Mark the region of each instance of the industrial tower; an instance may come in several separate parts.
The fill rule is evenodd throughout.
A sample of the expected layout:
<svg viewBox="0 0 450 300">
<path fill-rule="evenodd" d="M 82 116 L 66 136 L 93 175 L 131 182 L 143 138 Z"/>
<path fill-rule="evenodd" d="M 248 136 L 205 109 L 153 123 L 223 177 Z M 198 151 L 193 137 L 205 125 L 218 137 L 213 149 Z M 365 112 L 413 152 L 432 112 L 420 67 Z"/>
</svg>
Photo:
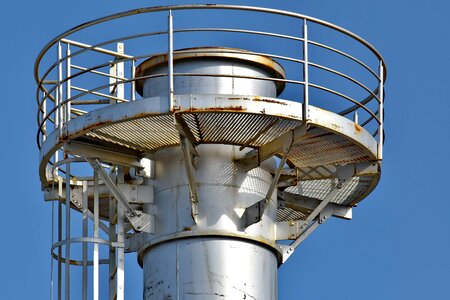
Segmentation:
<svg viewBox="0 0 450 300">
<path fill-rule="evenodd" d="M 330 23 L 296 13 L 263 8 L 226 5 L 183 5 L 138 9 L 112 15 L 85 23 L 61 34 L 43 48 L 35 64 L 38 107 L 38 144 L 40 151 L 39 174 L 46 201 L 52 201 L 53 230 L 51 296 L 55 299 L 124 299 L 124 259 L 126 253 L 136 252 L 144 275 L 143 298 L 159 300 L 246 299 L 277 300 L 277 269 L 312 232 L 331 217 L 351 219 L 353 207 L 374 189 L 380 178 L 383 138 L 383 97 L 386 68 L 381 56 L 373 46 L 353 33 Z"/>
</svg>

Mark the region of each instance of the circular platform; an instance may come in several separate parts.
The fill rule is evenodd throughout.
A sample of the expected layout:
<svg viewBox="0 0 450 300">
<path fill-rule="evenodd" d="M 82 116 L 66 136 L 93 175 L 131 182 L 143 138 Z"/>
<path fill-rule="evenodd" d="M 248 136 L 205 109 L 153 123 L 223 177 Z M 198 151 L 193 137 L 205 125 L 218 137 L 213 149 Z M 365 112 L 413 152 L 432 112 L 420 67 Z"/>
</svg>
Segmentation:
<svg viewBox="0 0 450 300">
<path fill-rule="evenodd" d="M 149 98 L 134 102 L 115 104 L 82 116 L 68 122 L 64 135 L 60 139 L 51 135 L 44 143 L 42 149 L 41 174 L 45 174 L 46 160 L 60 147 L 65 143 L 80 143 L 122 154 L 137 157 L 151 157 L 152 153 L 163 148 L 179 146 L 179 134 L 174 125 L 174 116 L 178 115 L 186 124 L 197 144 L 231 144 L 245 147 L 244 152 L 261 147 L 302 125 L 302 104 L 286 100 L 245 96 L 176 95 L 182 108 L 175 113 L 159 113 L 159 104 L 162 99 Z M 306 138 L 293 146 L 288 156 L 288 164 L 295 168 L 295 174 L 283 174 L 293 179 L 292 185 L 284 191 L 319 200 L 325 196 L 336 179 L 335 175 L 337 166 L 355 163 L 373 163 L 377 166 L 377 142 L 367 131 L 346 118 L 318 108 L 310 107 L 311 120 Z M 379 181 L 379 171 L 377 167 L 353 177 L 346 188 L 340 191 L 334 202 L 346 206 L 354 205 L 370 193 Z M 288 206 L 279 210 L 278 221 L 305 219 L 308 213 Z M 107 199 L 105 199 L 101 216 L 107 217 Z M 47 180 L 44 176 L 43 183 Z"/>
<path fill-rule="evenodd" d="M 84 153 L 102 153 L 100 160 L 106 164 L 140 166 L 139 159 L 152 156 L 157 150 L 180 146 L 180 134 L 175 121 L 181 126 L 193 144 L 226 144 L 239 146 L 244 154 L 260 150 L 307 124 L 307 135 L 293 144 L 287 156 L 288 168 L 283 172 L 278 187 L 280 192 L 305 199 L 322 201 L 337 179 L 338 168 L 350 165 L 354 170 L 348 185 L 339 191 L 332 203 L 348 207 L 358 203 L 372 191 L 379 181 L 383 139 L 383 86 L 386 72 L 383 60 L 375 48 L 358 36 L 342 28 L 323 21 L 298 14 L 269 9 L 221 5 L 184 5 L 180 6 L 148 8 L 121 13 L 84 24 L 68 31 L 49 43 L 41 52 L 36 63 L 35 73 L 38 84 L 38 144 L 40 148 L 40 178 L 44 189 L 62 178 L 62 171 L 52 180 L 53 165 L 62 159 L 63 155 L 54 156 L 58 152 L 82 157 Z M 157 30 L 104 41 L 80 42 L 71 39 L 72 35 L 87 28 L 94 30 L 102 23 L 143 14 L 170 12 L 171 18 L 177 18 L 174 13 L 201 10 L 205 14 L 215 11 L 233 12 L 237 10 L 254 13 L 265 19 L 277 16 L 302 28 L 302 34 L 292 33 L 290 27 L 274 33 L 260 28 L 212 27 L 205 26 Z M 375 63 L 370 63 L 337 46 L 308 32 L 308 23 L 341 34 L 366 50 Z M 234 48 L 227 43 L 227 47 L 198 47 L 206 43 L 214 43 L 215 33 L 239 36 L 234 41 L 245 41 L 252 47 L 252 37 L 267 39 L 268 52 L 262 53 Z M 339 55 L 351 70 L 361 68 L 361 75 L 332 68 L 324 62 L 312 60 L 307 53 L 314 50 L 326 51 L 326 55 Z M 305 219 L 311 211 L 288 204 L 278 210 L 278 221 Z M 182 45 L 181 49 L 148 52 L 149 40 L 162 35 Z M 193 62 L 205 62 L 201 67 L 208 71 L 215 62 L 227 62 L 225 67 L 208 72 L 184 71 L 183 64 Z M 51 60 L 49 69 L 41 69 L 44 61 L 57 52 L 55 48 L 72 54 Z M 202 92 L 190 88 L 194 80 L 207 82 Z M 343 85 L 342 92 L 330 76 L 335 76 L 353 86 Z M 106 218 L 108 213 L 106 193 L 101 205 L 101 215 Z M 171 75 L 177 86 L 172 97 L 168 88 Z M 67 69 L 63 76 L 55 78 L 56 70 L 64 65 Z M 226 79 L 230 82 L 231 89 L 216 84 Z M 299 89 L 294 92 L 284 92 L 290 85 Z M 146 84 L 160 87 L 156 91 L 146 88 Z M 206 33 L 214 33 L 203 40 L 197 37 Z M 174 73 L 169 72 L 170 61 L 175 65 Z M 283 49 L 296 49 L 291 53 L 285 54 Z M 281 157 L 279 149 L 270 154 Z M 79 184 L 74 173 L 72 185 Z M 249 73 L 241 73 L 244 65 Z M 147 46 L 135 48 L 134 43 Z M 210 92 L 219 87 L 222 92 Z"/>
</svg>

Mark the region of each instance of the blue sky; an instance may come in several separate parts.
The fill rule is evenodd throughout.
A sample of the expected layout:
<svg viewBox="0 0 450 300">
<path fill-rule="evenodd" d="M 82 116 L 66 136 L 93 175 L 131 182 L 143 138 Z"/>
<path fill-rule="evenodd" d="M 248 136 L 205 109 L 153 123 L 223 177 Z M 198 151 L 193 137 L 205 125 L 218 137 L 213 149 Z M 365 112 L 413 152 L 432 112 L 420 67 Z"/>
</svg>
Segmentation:
<svg viewBox="0 0 450 300">
<path fill-rule="evenodd" d="M 353 221 L 332 220 L 317 230 L 279 270 L 279 299 L 450 299 L 448 288 L 450 277 L 450 203 L 447 189 L 450 166 L 449 135 L 450 102 L 447 90 L 450 79 L 450 39 L 449 28 L 450 2 L 441 0 L 417 1 L 319 0 L 283 1 L 224 1 L 220 3 L 262 6 L 294 11 L 329 21 L 356 33 L 374 45 L 385 58 L 389 71 L 386 88 L 386 137 L 382 179 L 376 190 L 353 211 Z M 3 258 L 0 274 L 1 299 L 48 299 L 50 260 L 50 204 L 44 203 L 37 172 L 38 152 L 35 141 L 36 121 L 35 83 L 33 76 L 34 61 L 39 51 L 48 41 L 61 32 L 85 21 L 112 13 L 144 6 L 195 3 L 199 1 L 79 1 L 67 2 L 52 0 L 37 1 L 3 1 L 0 5 L 1 55 L 2 115 L 3 141 L 0 154 L 3 169 L 1 173 L 2 203 L 1 223 L 3 230 L 0 252 Z M 141 276 L 137 267 L 127 278 L 127 293 L 131 299 L 139 299 L 141 292 Z"/>
</svg>

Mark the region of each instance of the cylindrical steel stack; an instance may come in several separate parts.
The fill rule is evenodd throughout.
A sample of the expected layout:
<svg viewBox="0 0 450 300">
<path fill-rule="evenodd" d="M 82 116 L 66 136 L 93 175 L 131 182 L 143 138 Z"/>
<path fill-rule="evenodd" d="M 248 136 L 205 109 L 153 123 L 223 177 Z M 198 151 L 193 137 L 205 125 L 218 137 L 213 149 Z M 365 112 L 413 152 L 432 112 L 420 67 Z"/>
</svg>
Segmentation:
<svg viewBox="0 0 450 300">
<path fill-rule="evenodd" d="M 195 179 L 198 191 L 198 216 L 193 221 L 189 196 L 189 184 L 182 152 L 179 148 L 158 151 L 151 156 L 155 161 L 154 204 L 143 211 L 155 215 L 155 234 L 141 251 L 144 274 L 144 299 L 165 299 L 169 297 L 180 299 L 212 299 L 227 296 L 230 300 L 251 297 L 258 299 L 275 299 L 277 295 L 277 267 L 280 263 L 281 254 L 275 245 L 277 205 L 275 191 L 263 216 L 262 221 L 247 228 L 241 216 L 245 209 L 264 198 L 272 179 L 271 172 L 275 171 L 275 163 L 247 171 L 236 162 L 245 156 L 238 146 L 209 144 L 197 146 L 198 158 L 195 164 Z M 282 68 L 274 61 L 262 56 L 247 55 L 240 50 L 234 54 L 219 52 L 231 49 L 221 49 L 197 48 L 188 55 L 174 56 L 174 73 L 194 73 L 198 76 L 175 77 L 174 90 L 181 94 L 213 95 L 218 98 L 222 95 L 244 95 L 276 98 L 278 85 L 271 81 L 242 78 L 247 77 L 271 77 L 275 74 L 282 76 Z M 149 78 L 142 84 L 143 98 L 167 96 L 168 82 L 163 78 Z M 167 61 L 159 57 L 153 57 L 138 67 L 137 76 L 167 73 Z M 226 131 L 230 119 L 216 125 Z M 237 77 L 220 77 L 221 74 L 232 74 Z"/>
</svg>

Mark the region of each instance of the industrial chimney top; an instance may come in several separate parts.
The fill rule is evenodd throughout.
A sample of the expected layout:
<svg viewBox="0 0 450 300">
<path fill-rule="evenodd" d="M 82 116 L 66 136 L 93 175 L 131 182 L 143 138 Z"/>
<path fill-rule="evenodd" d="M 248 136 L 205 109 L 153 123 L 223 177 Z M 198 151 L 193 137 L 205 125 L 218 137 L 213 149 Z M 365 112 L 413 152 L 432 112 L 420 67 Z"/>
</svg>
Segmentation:
<svg viewBox="0 0 450 300">
<path fill-rule="evenodd" d="M 57 264 L 58 283 L 55 288 L 58 297 L 86 299 L 89 292 L 97 299 L 101 293 L 99 264 L 109 264 L 109 299 L 124 299 L 124 254 L 136 251 L 144 273 L 144 299 L 247 299 L 277 299 L 276 270 L 312 232 L 331 217 L 351 219 L 353 207 L 370 194 L 379 182 L 384 140 L 384 87 L 386 67 L 382 57 L 373 46 L 358 36 L 336 25 L 300 14 L 272 9 L 231 5 L 182 5 L 137 9 L 100 18 L 70 29 L 47 44 L 38 56 L 35 66 L 38 108 L 38 126 L 37 141 L 40 153 L 39 175 L 46 199 L 58 204 L 55 242 L 51 253 Z M 73 290 L 71 267 L 81 267 L 81 291 Z M 79 214 L 81 233 L 72 228 Z M 91 269 L 93 284 L 87 284 Z"/>
</svg>

